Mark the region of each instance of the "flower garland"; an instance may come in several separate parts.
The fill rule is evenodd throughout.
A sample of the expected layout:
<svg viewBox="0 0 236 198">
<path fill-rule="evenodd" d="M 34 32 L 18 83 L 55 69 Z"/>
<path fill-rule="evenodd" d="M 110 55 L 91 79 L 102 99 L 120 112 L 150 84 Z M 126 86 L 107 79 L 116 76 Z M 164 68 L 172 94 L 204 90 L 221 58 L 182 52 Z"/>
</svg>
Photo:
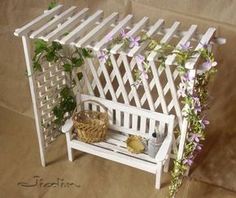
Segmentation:
<svg viewBox="0 0 236 198">
<path fill-rule="evenodd" d="M 139 54 L 135 57 L 139 66 L 139 69 L 134 71 L 135 82 L 134 86 L 138 86 L 142 83 L 141 79 L 143 78 L 147 80 L 150 69 L 147 59 L 147 56 L 156 49 L 157 44 L 159 47 L 157 51 L 158 55 L 158 59 L 160 67 L 165 68 L 165 62 L 168 56 L 175 54 L 176 56 L 177 68 L 181 77 L 181 81 L 179 85 L 177 93 L 184 105 L 183 112 L 183 116 L 187 119 L 189 124 L 188 126 L 187 137 L 185 142 L 183 156 L 181 160 L 174 160 L 174 167 L 171 173 L 172 177 L 171 183 L 169 189 L 169 197 L 174 197 L 181 185 L 185 173 L 192 164 L 194 159 L 202 148 L 201 141 L 205 139 L 205 128 L 209 123 L 205 116 L 204 112 L 208 107 L 207 100 L 208 102 L 208 95 L 207 86 L 210 79 L 217 71 L 215 67 L 217 64 L 214 59 L 214 55 L 211 51 L 211 45 L 201 44 L 203 45 L 201 50 L 193 50 L 189 42 L 179 48 L 175 48 L 174 46 L 167 44 L 163 44 L 149 37 L 145 34 L 139 35 L 135 37 L 128 35 L 125 30 L 121 30 L 120 35 L 113 39 L 109 34 L 107 37 L 108 48 L 105 50 L 100 52 L 99 60 L 105 64 L 111 67 L 110 51 L 113 46 L 117 44 L 122 44 L 123 49 L 132 48 L 136 46 L 140 46 L 141 42 L 147 41 L 149 42 L 144 55 Z M 204 61 L 201 67 L 202 73 L 193 76 L 191 72 L 185 68 L 186 62 L 193 58 L 196 55 L 200 55 Z"/>
</svg>

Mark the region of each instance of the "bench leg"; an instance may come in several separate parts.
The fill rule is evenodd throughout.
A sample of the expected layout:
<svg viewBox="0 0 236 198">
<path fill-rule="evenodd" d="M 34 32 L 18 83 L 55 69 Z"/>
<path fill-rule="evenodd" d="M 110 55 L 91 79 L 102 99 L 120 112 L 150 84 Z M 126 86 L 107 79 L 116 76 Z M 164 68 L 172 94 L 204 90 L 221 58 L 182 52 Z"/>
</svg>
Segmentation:
<svg viewBox="0 0 236 198">
<path fill-rule="evenodd" d="M 67 132 L 66 134 L 67 148 L 68 157 L 69 161 L 73 161 L 73 150 L 70 145 L 71 137 L 71 136 L 70 132 Z"/>
<path fill-rule="evenodd" d="M 164 167 L 164 172 L 168 172 L 169 168 L 170 159 L 171 147 L 168 151 L 168 156 L 165 162 Z"/>
<path fill-rule="evenodd" d="M 158 162 L 157 165 L 156 180 L 156 184 L 155 185 L 156 189 L 160 189 L 161 185 L 161 181 L 162 169 L 162 163 L 160 162 Z"/>
</svg>

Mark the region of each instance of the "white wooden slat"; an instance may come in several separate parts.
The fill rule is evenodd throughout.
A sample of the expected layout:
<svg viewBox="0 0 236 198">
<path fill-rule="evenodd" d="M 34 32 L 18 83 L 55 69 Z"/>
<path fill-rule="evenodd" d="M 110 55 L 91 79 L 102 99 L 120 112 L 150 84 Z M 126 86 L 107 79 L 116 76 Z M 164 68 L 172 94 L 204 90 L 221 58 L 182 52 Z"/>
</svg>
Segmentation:
<svg viewBox="0 0 236 198">
<path fill-rule="evenodd" d="M 74 7 L 73 5 L 72 7 L 66 10 L 59 15 L 55 17 L 50 21 L 41 27 L 30 34 L 30 38 L 33 39 L 37 37 L 43 36 L 43 35 L 52 31 L 58 26 L 58 24 L 62 23 L 64 21 L 69 17 L 75 13 L 76 9 L 75 5 Z"/>
<path fill-rule="evenodd" d="M 132 94 L 131 95 L 133 96 L 137 107 L 141 107 L 141 104 L 138 96 L 137 89 L 136 90 L 135 86 L 132 86 L 134 83 L 135 82 L 133 78 L 131 69 L 132 69 L 132 65 L 130 68 L 129 62 L 128 64 L 127 56 L 123 54 L 119 55 L 122 57 L 124 65 L 126 72 L 124 73 L 126 73 L 125 77 L 127 76 L 126 80 L 124 77 L 123 79 L 124 85 L 128 79 L 131 86 L 131 90 Z M 133 99 L 129 98 L 130 101 Z"/>
<path fill-rule="evenodd" d="M 89 94 L 91 95 L 95 95 L 92 87 L 91 86 L 90 81 L 87 74 L 85 69 L 82 69 L 82 73 L 83 75 L 84 81 L 88 89 Z"/>
<path fill-rule="evenodd" d="M 124 126 L 125 128 L 129 128 L 130 126 L 130 115 L 129 117 L 130 114 L 126 112 L 124 112 Z"/>
<path fill-rule="evenodd" d="M 189 29 L 182 38 L 176 46 L 177 49 L 181 48 L 181 46 L 186 44 L 191 38 L 193 36 L 197 29 L 197 25 L 191 25 L 191 27 Z M 172 65 L 177 55 L 175 54 L 173 54 L 167 58 L 165 62 L 166 65 Z"/>
<path fill-rule="evenodd" d="M 115 71 L 116 75 L 119 85 L 119 86 L 122 90 L 122 93 L 125 104 L 129 104 L 129 101 L 127 93 L 125 88 L 124 83 L 122 79 L 120 71 L 115 58 L 114 55 L 111 54 L 110 57 L 113 67 L 114 71 Z"/>
<path fill-rule="evenodd" d="M 138 116 L 133 114 L 132 115 L 132 128 L 134 131 L 138 131 Z"/>
<path fill-rule="evenodd" d="M 76 46 L 79 47 L 84 47 L 92 41 L 96 40 L 97 39 L 93 37 L 96 36 L 98 38 L 105 32 L 107 27 L 108 27 L 118 19 L 119 15 L 117 12 L 115 12 L 113 13 L 102 21 L 100 24 L 93 29 L 87 34 L 76 43 Z"/>
<path fill-rule="evenodd" d="M 126 156 L 124 154 L 116 153 L 114 156 L 114 152 L 91 144 L 87 144 L 76 140 L 71 140 L 73 141 L 69 142 L 70 146 L 75 149 L 85 152 L 90 153 L 97 156 L 112 160 L 113 161 L 128 165 L 142 170 L 147 171 L 154 174 L 156 173 L 156 165 L 152 163 L 144 161 L 144 160 L 137 159 L 132 157 Z"/>
<path fill-rule="evenodd" d="M 149 19 L 148 17 L 143 17 L 139 22 L 135 24 L 133 28 L 127 33 L 127 37 L 135 36 L 140 33 L 140 32 L 143 28 L 148 23 Z M 123 45 L 122 43 L 120 44 L 118 44 L 113 47 L 110 51 L 111 53 L 115 54 L 119 51 L 117 50 L 120 50 Z"/>
<path fill-rule="evenodd" d="M 150 37 L 157 33 L 160 28 L 161 28 L 164 23 L 164 20 L 163 19 L 159 19 L 150 29 L 147 33 L 146 33 L 148 37 Z M 140 46 L 135 46 L 131 49 L 130 50 L 128 53 L 129 58 L 130 57 L 134 57 L 136 55 L 146 47 L 147 47 L 147 46 L 149 42 L 147 41 L 143 42 Z"/>
<path fill-rule="evenodd" d="M 103 17 L 103 12 L 102 10 L 98 10 L 91 16 L 83 22 L 77 27 L 67 35 L 60 40 L 58 41 L 63 44 L 67 44 L 74 41 L 76 39 L 80 37 L 83 32 L 87 31 L 90 27 L 94 25 L 95 22 L 101 20 L 102 15 Z"/>
<path fill-rule="evenodd" d="M 109 38 L 114 38 L 118 33 L 119 35 L 120 30 L 126 26 L 130 23 L 133 16 L 134 15 L 127 15 L 124 19 L 119 22 L 108 34 L 95 45 L 93 49 L 96 51 L 98 51 L 102 49 L 109 41 Z"/>
<path fill-rule="evenodd" d="M 167 32 L 161 40 L 160 42 L 163 43 L 168 43 L 171 38 L 173 37 L 177 30 L 180 25 L 180 22 L 176 22 L 170 27 L 172 28 L 169 28 Z M 158 53 L 157 51 L 162 47 L 158 45 L 155 48 L 150 54 L 147 58 L 148 61 L 156 60 L 155 59 Z"/>
<path fill-rule="evenodd" d="M 140 132 L 142 133 L 146 133 L 147 124 L 147 120 L 146 117 L 141 116 L 140 123 Z"/>
<path fill-rule="evenodd" d="M 202 45 L 206 45 L 209 44 L 210 40 L 213 38 L 216 31 L 216 28 L 209 28 L 206 32 L 202 37 L 199 43 L 195 49 L 196 51 L 201 49 L 205 46 Z M 196 63 L 200 56 L 199 52 L 198 54 L 194 55 L 193 58 L 186 63 L 185 66 L 188 69 L 193 69 L 195 64 L 196 64 Z"/>
<path fill-rule="evenodd" d="M 49 20 L 55 15 L 61 12 L 63 8 L 63 5 L 59 5 L 54 8 L 45 12 L 45 13 L 39 16 L 27 24 L 20 28 L 15 30 L 14 35 L 18 36 L 22 36 L 27 34 L 31 31 L 39 27 L 45 23 Z"/>
<path fill-rule="evenodd" d="M 168 123 L 171 117 L 168 115 L 163 114 L 153 111 L 144 109 L 140 109 L 136 107 L 131 106 L 126 104 L 114 102 L 109 100 L 103 99 L 105 98 L 100 98 L 93 96 L 82 94 L 81 95 L 81 99 L 84 100 L 89 100 L 87 99 L 95 100 L 95 101 L 99 100 L 99 102 L 103 104 L 108 108 L 114 109 L 114 105 L 116 108 L 117 109 L 122 109 L 123 112 L 126 112 L 131 114 L 140 115 L 147 117 L 147 118 L 157 120 L 161 122 Z"/>
<path fill-rule="evenodd" d="M 39 107 L 36 94 L 36 87 L 35 78 L 32 74 L 28 79 L 29 79 L 29 83 L 31 94 L 33 106 L 34 115 L 35 119 L 36 129 L 38 140 L 39 145 L 39 149 L 41 161 L 42 166 L 45 167 L 46 163 L 45 158 L 45 141 L 43 137 L 42 131 L 42 127 L 41 122 L 42 121 L 38 107 Z M 29 38 L 23 35 L 22 38 L 23 47 L 24 51 L 25 59 L 27 70 L 28 73 L 33 73 L 32 64 L 31 54 L 30 47 L 30 42 Z"/>
<path fill-rule="evenodd" d="M 154 119 L 149 119 L 149 136 L 150 138 L 155 131 L 155 123 L 156 123 Z"/>
<path fill-rule="evenodd" d="M 153 99 L 151 93 L 147 79 L 146 80 L 142 74 L 140 77 L 141 78 L 144 89 L 146 96 L 149 106 L 150 110 L 155 111 Z M 137 56 L 136 59 L 136 60 L 139 70 L 142 70 L 140 71 L 144 70 L 144 66 L 137 60 Z"/>
<path fill-rule="evenodd" d="M 159 100 L 160 100 L 161 105 L 163 112 L 163 113 L 168 114 L 166 101 L 164 95 L 162 86 L 160 82 L 158 71 L 157 69 L 154 61 L 152 61 L 149 63 L 153 74 L 153 78 L 155 82 L 157 91 L 159 96 L 158 99 Z M 156 105 L 157 100 L 154 105 L 154 108 L 157 108 L 159 105 L 160 104 Z"/>
<path fill-rule="evenodd" d="M 180 128 L 182 127 L 182 124 L 183 118 L 178 98 L 177 93 L 176 87 L 174 81 L 171 70 L 169 65 L 166 65 L 165 70 L 168 81 L 169 84 L 172 97 L 172 101 L 173 99 L 175 104 L 174 107 L 175 105 L 176 114 Z"/>
<path fill-rule="evenodd" d="M 118 144 L 117 146 L 113 144 L 120 143 L 122 143 L 113 139 L 107 139 L 106 142 L 102 142 L 94 143 L 92 144 L 95 145 L 102 147 L 107 148 L 116 152 L 123 153 L 123 154 L 137 158 L 141 160 L 144 160 L 152 163 L 156 163 L 156 160 L 155 159 L 150 157 L 146 154 L 141 153 L 139 154 L 133 154 L 126 149 L 128 148 L 120 147 Z M 109 144 L 110 143 L 112 144 Z"/>
<path fill-rule="evenodd" d="M 52 31 L 53 29 L 57 27 L 59 23 L 63 22 L 63 20 L 65 20 L 75 12 L 76 8 L 77 7 L 73 6 L 72 7 L 66 10 L 59 15 L 55 17 L 53 18 L 55 19 L 53 19 L 30 34 L 30 38 L 33 39 L 37 37 L 42 36 L 44 33 Z"/>
<path fill-rule="evenodd" d="M 113 86 L 111 82 L 111 80 L 106 67 L 104 63 L 105 62 L 103 62 L 98 59 L 100 66 L 99 68 L 103 73 L 107 84 L 106 84 L 108 88 L 107 92 L 109 90 L 111 94 L 112 98 L 113 101 L 117 101 L 117 99 Z M 97 57 L 98 57 L 102 54 L 99 52 L 97 52 Z M 98 76 L 102 75 L 101 74 L 101 72 L 97 72 Z M 104 91 L 106 94 L 105 88 Z"/>
<path fill-rule="evenodd" d="M 93 76 L 95 81 L 96 81 L 96 84 L 98 88 L 100 95 L 102 98 L 106 98 L 105 97 L 104 91 L 102 85 L 98 76 L 95 68 L 91 59 L 86 59 L 86 61 L 88 64 Z"/>
<path fill-rule="evenodd" d="M 69 19 L 64 23 L 56 29 L 44 37 L 41 38 L 45 40 L 46 41 L 52 41 L 59 38 L 59 37 L 65 33 L 66 33 L 74 28 L 80 21 L 82 19 L 87 16 L 88 10 L 89 10 L 88 8 L 84 8 L 79 12 Z"/>
</svg>

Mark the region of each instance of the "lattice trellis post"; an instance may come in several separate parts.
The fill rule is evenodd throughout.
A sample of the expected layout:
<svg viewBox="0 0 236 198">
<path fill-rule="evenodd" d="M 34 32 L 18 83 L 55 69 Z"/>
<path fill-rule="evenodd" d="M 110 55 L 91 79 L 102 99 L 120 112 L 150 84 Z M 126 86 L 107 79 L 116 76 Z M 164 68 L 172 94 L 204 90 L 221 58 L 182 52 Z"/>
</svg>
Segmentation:
<svg viewBox="0 0 236 198">
<path fill-rule="evenodd" d="M 134 82 L 133 71 L 143 66 L 137 60 L 137 54 L 145 54 L 145 49 L 148 45 L 148 41 L 142 42 L 140 46 L 135 46 L 128 50 L 123 50 L 122 44 L 117 44 L 110 50 L 112 67 L 108 67 L 98 59 L 101 50 L 105 50 L 108 45 L 107 38 L 119 35 L 122 29 L 128 30 L 127 36 L 136 36 L 144 31 L 148 36 L 160 38 L 160 42 L 165 44 L 170 43 L 176 43 L 177 48 L 189 42 L 198 49 L 202 48 L 203 44 L 207 44 L 214 40 L 215 28 L 210 28 L 203 34 L 197 32 L 197 25 L 192 25 L 186 30 L 180 29 L 180 22 L 174 22 L 171 27 L 165 27 L 163 19 L 159 19 L 153 24 L 149 24 L 149 17 L 144 17 L 135 23 L 133 21 L 133 15 L 128 15 L 122 19 L 119 19 L 119 14 L 115 12 L 104 18 L 104 14 L 101 9 L 91 14 L 88 8 L 80 10 L 74 6 L 66 9 L 61 5 L 58 6 L 50 10 L 46 11 L 41 15 L 21 28 L 15 31 L 15 35 L 22 37 L 27 68 L 29 74 L 32 74 L 32 67 L 30 43 L 29 39 L 42 39 L 48 42 L 56 41 L 64 45 L 75 47 L 82 47 L 92 49 L 95 58 L 88 58 L 82 70 L 83 74 L 83 79 L 79 81 L 74 72 L 73 75 L 79 92 L 88 94 L 133 106 L 140 108 L 144 108 L 166 114 L 173 114 L 177 117 L 175 125 L 181 132 L 181 136 L 179 140 L 175 140 L 173 144 L 173 150 L 178 153 L 178 158 L 181 159 L 182 157 L 188 122 L 184 117 L 182 113 L 183 105 L 181 104 L 176 90 L 180 81 L 180 77 L 175 65 L 176 55 L 171 55 L 167 57 L 165 69 L 159 67 L 158 56 L 159 45 L 157 45 L 154 51 L 150 53 L 147 59 L 150 67 L 149 79 L 141 78 L 143 86 L 136 88 L 133 86 Z M 61 133 L 49 127 L 55 118 L 52 113 L 52 109 L 58 102 L 60 97 L 59 93 L 66 83 L 65 74 L 59 64 L 44 64 L 42 73 L 36 73 L 29 77 L 30 88 L 33 104 L 37 133 L 39 142 L 41 161 L 43 166 L 45 166 L 45 148 Z M 186 64 L 186 68 L 196 73 L 199 55 L 196 55 L 193 59 Z M 154 124 L 143 119 L 139 120 L 142 129 L 149 125 L 149 130 L 154 130 Z M 132 116 L 132 122 L 138 122 L 138 116 Z M 128 114 L 124 114 L 125 121 L 130 119 Z M 130 125 L 128 121 L 124 125 Z M 171 155 L 174 159 L 177 155 Z M 159 126 L 160 129 L 165 126 Z M 120 118 L 119 114 L 116 118 Z"/>
</svg>

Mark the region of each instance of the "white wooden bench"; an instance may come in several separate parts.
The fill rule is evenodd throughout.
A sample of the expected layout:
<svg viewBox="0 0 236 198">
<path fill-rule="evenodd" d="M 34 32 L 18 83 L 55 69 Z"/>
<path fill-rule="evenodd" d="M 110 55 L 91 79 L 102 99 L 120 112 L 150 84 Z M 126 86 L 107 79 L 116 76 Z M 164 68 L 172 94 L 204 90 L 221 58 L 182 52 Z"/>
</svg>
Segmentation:
<svg viewBox="0 0 236 198">
<path fill-rule="evenodd" d="M 72 135 L 73 127 L 73 123 L 71 118 L 67 120 L 65 124 L 62 128 L 62 130 L 66 135 L 68 154 L 69 161 L 73 161 L 72 149 L 78 150 L 114 161 L 134 167 L 151 173 L 156 174 L 156 188 L 159 190 L 162 171 L 162 167 L 164 166 L 164 171 L 168 171 L 169 161 L 173 135 L 174 117 L 173 115 L 167 115 L 143 109 L 120 103 L 119 103 L 89 95 L 81 95 L 81 101 L 84 101 L 83 110 L 93 110 L 100 111 L 98 105 L 92 102 L 85 102 L 88 100 L 93 100 L 99 102 L 108 108 L 109 122 L 109 129 L 106 140 L 103 142 L 88 144 L 78 140 Z M 149 157 L 146 153 L 138 154 L 133 154 L 128 151 L 126 147 L 126 140 L 129 135 L 138 135 L 147 139 L 151 136 L 155 129 L 158 126 L 161 133 L 166 133 L 166 135 L 163 143 L 155 158 Z"/>
</svg>

